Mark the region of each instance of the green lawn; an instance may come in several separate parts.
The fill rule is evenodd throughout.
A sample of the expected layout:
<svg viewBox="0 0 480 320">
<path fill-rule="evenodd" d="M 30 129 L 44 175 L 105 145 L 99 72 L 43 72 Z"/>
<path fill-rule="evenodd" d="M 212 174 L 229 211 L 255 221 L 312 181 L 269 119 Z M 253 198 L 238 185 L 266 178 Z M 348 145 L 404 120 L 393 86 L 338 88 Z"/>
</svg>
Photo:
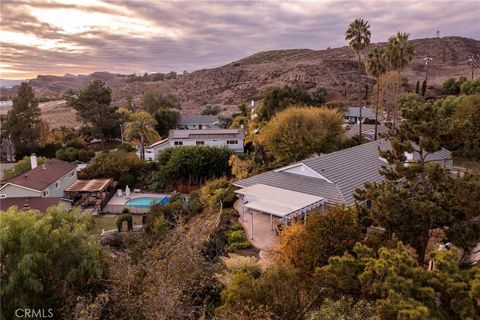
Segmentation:
<svg viewBox="0 0 480 320">
<path fill-rule="evenodd" d="M 95 226 L 91 233 L 92 234 L 96 235 L 100 235 L 103 228 L 105 231 L 109 230 L 116 229 L 116 222 L 118 215 L 114 215 L 110 214 L 108 215 L 103 215 L 95 216 L 94 218 L 95 222 Z M 136 225 L 141 225 L 142 223 L 142 216 L 140 215 L 132 215 L 133 219 L 133 224 Z M 124 222 L 124 228 L 126 228 L 126 224 Z"/>
</svg>

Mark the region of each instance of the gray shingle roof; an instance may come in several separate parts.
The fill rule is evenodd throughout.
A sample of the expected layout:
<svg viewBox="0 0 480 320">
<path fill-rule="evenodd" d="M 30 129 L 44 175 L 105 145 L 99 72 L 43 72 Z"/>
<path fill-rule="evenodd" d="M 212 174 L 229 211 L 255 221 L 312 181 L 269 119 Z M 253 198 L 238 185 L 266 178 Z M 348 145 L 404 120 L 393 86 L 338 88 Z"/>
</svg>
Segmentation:
<svg viewBox="0 0 480 320">
<path fill-rule="evenodd" d="M 391 148 L 390 142 L 383 140 L 379 140 L 350 148 L 312 158 L 299 162 L 309 167 L 333 183 L 331 183 L 323 179 L 311 177 L 285 172 L 271 171 L 247 178 L 236 182 L 235 186 L 246 187 L 259 183 L 287 189 L 289 190 L 306 193 L 327 198 L 327 202 L 332 203 L 344 203 L 349 205 L 354 203 L 354 199 L 352 194 L 356 188 L 362 187 L 366 181 L 378 182 L 384 179 L 379 172 L 382 166 L 387 164 L 379 158 L 378 149 L 386 150 Z M 426 159 L 438 160 L 450 158 L 451 154 L 449 150 L 443 149 L 431 155 Z"/>
<path fill-rule="evenodd" d="M 345 114 L 346 116 L 359 117 L 360 109 L 359 107 L 348 107 L 346 112 Z M 375 118 L 375 116 L 370 107 L 364 107 L 362 110 L 362 118 L 366 118 L 373 119 Z"/>
<path fill-rule="evenodd" d="M 214 124 L 218 122 L 218 116 L 214 115 L 181 115 L 179 120 L 178 125 L 182 126 L 195 125 L 207 125 Z"/>
</svg>

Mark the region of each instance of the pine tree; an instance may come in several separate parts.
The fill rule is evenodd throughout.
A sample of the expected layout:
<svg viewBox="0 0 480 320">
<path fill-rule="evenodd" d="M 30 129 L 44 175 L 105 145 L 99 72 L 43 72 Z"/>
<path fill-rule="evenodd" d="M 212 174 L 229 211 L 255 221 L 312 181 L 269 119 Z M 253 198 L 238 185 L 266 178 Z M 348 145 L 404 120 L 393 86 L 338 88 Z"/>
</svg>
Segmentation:
<svg viewBox="0 0 480 320">
<path fill-rule="evenodd" d="M 422 96 L 425 96 L 426 91 L 427 87 L 427 83 L 425 79 L 422 84 L 422 93 L 421 91 Z"/>
<path fill-rule="evenodd" d="M 5 123 L 5 131 L 10 137 L 14 145 L 17 158 L 35 150 L 38 146 L 40 137 L 41 123 L 40 114 L 41 112 L 34 94 L 32 87 L 25 82 L 23 82 L 18 89 L 17 94 L 13 99 L 13 108 L 7 113 L 7 117 Z"/>
</svg>

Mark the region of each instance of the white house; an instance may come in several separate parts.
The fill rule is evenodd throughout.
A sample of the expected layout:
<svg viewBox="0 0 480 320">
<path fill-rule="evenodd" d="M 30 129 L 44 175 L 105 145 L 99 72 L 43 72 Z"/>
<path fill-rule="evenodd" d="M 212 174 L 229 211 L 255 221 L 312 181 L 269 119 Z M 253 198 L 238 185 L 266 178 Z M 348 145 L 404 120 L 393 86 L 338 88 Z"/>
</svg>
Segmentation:
<svg viewBox="0 0 480 320">
<path fill-rule="evenodd" d="M 71 163 L 55 159 L 49 159 L 45 164 L 37 165 L 37 156 L 31 155 L 31 165 L 32 169 L 19 176 L 9 180 L 0 187 L 0 198 L 36 197 L 55 197 L 60 198 L 64 196 L 64 190 L 77 180 L 76 165 Z"/>
<path fill-rule="evenodd" d="M 187 146 L 202 145 L 218 147 L 226 147 L 236 152 L 244 152 L 244 144 L 245 133 L 243 128 L 237 128 L 235 129 L 206 129 L 184 130 L 169 130 L 169 138 L 156 142 L 145 149 L 145 159 L 151 161 L 156 160 L 160 152 L 170 147 Z M 137 148 L 137 155 L 140 156 L 140 150 Z"/>
<path fill-rule="evenodd" d="M 180 130 L 187 129 L 191 130 L 198 129 L 221 129 L 219 122 L 218 116 L 214 115 L 181 115 L 175 128 Z"/>
</svg>

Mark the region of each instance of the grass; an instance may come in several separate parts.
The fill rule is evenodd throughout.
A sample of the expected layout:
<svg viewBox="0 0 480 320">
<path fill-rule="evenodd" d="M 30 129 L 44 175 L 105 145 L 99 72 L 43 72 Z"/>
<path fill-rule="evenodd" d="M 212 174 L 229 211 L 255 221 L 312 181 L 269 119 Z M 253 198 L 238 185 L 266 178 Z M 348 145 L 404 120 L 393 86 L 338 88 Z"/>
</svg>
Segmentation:
<svg viewBox="0 0 480 320">
<path fill-rule="evenodd" d="M 109 230 L 116 229 L 116 221 L 119 215 L 115 215 L 110 214 L 106 215 L 102 215 L 96 216 L 94 218 L 95 223 L 95 227 L 92 229 L 91 234 L 97 235 L 101 235 L 102 229 L 106 231 Z M 141 225 L 142 223 L 142 216 L 140 215 L 132 215 L 133 221 L 133 225 Z M 126 228 L 126 223 L 124 223 L 124 228 Z"/>
</svg>

